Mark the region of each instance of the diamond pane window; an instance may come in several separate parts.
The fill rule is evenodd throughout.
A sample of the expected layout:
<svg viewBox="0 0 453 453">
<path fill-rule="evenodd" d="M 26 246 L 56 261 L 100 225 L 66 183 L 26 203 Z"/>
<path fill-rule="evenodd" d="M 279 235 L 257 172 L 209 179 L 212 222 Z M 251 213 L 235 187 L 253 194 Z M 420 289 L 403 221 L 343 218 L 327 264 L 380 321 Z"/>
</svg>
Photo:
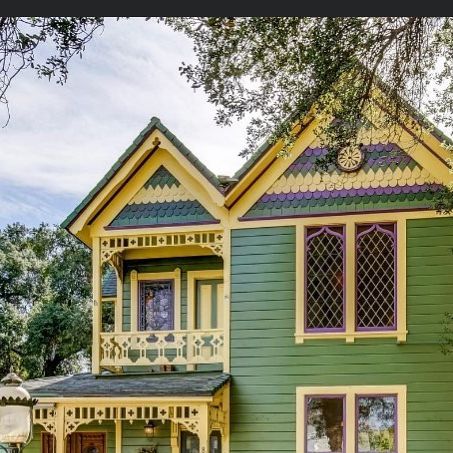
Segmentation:
<svg viewBox="0 0 453 453">
<path fill-rule="evenodd" d="M 357 226 L 356 247 L 357 245 L 356 269 L 356 322 L 358 330 L 391 330 L 396 328 L 396 224 L 384 224 L 362 225 Z"/>
<path fill-rule="evenodd" d="M 396 453 L 397 449 L 396 444 L 397 410 L 397 397 L 394 395 L 387 396 L 380 395 L 376 396 L 357 396 L 357 444 L 356 451 L 359 453 Z"/>
<path fill-rule="evenodd" d="M 344 331 L 344 226 L 325 227 L 307 228 L 306 233 L 305 282 L 305 331 Z"/>
<path fill-rule="evenodd" d="M 344 396 L 338 395 L 333 396 L 307 396 L 305 409 L 306 413 L 305 439 L 306 445 L 306 453 L 343 453 L 345 441 L 344 429 L 345 417 L 345 400 Z"/>
<path fill-rule="evenodd" d="M 142 331 L 149 331 L 174 330 L 174 284 L 173 280 L 163 280 L 159 281 L 155 281 L 144 281 L 140 283 L 139 316 L 139 329 Z"/>
</svg>

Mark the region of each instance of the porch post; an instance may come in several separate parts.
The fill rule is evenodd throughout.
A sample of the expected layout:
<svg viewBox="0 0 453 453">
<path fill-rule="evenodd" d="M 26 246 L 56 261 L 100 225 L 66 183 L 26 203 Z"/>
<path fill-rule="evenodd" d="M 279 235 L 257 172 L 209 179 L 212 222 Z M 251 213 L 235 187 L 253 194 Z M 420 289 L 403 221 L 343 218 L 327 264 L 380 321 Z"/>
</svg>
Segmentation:
<svg viewBox="0 0 453 453">
<path fill-rule="evenodd" d="M 200 421 L 199 436 L 200 446 L 199 453 L 209 453 L 209 436 L 210 432 L 209 425 L 210 427 L 209 420 L 209 412 L 208 405 L 204 404 L 200 409 Z"/>
<path fill-rule="evenodd" d="M 171 453 L 178 453 L 180 452 L 179 447 L 179 424 L 172 421 L 171 422 L 171 440 L 170 438 L 171 444 Z"/>
<path fill-rule="evenodd" d="M 224 413 L 224 423 L 222 433 L 222 453 L 229 453 L 230 449 L 230 384 L 228 384 L 223 388 L 222 401 L 222 409 Z"/>
<path fill-rule="evenodd" d="M 122 332 L 123 328 L 122 323 L 123 325 L 123 279 L 124 275 L 120 275 L 120 273 L 115 269 L 117 277 L 116 293 L 115 308 L 115 320 L 114 324 L 116 333 Z"/>
<path fill-rule="evenodd" d="M 97 237 L 93 238 L 92 257 L 93 299 L 93 327 L 92 350 L 92 374 L 100 374 L 100 335 L 102 323 L 102 306 L 101 308 L 102 300 L 102 268 L 100 250 L 100 238 Z"/>
<path fill-rule="evenodd" d="M 121 453 L 122 451 L 122 420 L 117 419 L 116 421 L 115 419 L 115 453 Z"/>
<path fill-rule="evenodd" d="M 62 405 L 57 405 L 56 410 L 56 429 L 55 436 L 56 446 L 55 453 L 65 453 L 65 424 L 64 426 L 65 407 Z"/>
<path fill-rule="evenodd" d="M 230 372 L 230 293 L 231 255 L 231 231 L 229 228 L 225 228 L 223 236 L 223 267 L 224 303 L 223 322 L 224 338 L 223 355 L 224 359 L 223 370 L 225 372 Z"/>
</svg>

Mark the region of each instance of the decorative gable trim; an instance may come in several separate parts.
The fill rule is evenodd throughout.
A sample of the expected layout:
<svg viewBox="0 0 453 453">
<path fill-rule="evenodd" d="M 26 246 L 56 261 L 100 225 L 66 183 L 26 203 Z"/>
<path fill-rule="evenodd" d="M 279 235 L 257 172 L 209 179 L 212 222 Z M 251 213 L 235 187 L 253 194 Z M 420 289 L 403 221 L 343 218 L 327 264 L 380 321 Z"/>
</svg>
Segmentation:
<svg viewBox="0 0 453 453">
<path fill-rule="evenodd" d="M 167 170 L 165 166 L 161 165 L 144 185 L 113 220 L 107 228 L 118 228 L 155 227 L 165 225 L 178 225 L 215 223 L 219 222 L 208 212 L 188 189 L 171 173 Z"/>
<path fill-rule="evenodd" d="M 299 156 L 240 219 L 246 220 L 307 215 L 331 214 L 351 211 L 355 212 L 381 210 L 413 208 L 429 208 L 430 201 L 436 192 L 442 188 L 442 184 L 408 154 L 392 143 L 380 144 L 363 146 L 364 164 L 358 171 L 346 172 L 331 164 L 326 173 L 317 166 L 318 160 L 328 153 L 326 149 L 309 147 Z"/>
</svg>

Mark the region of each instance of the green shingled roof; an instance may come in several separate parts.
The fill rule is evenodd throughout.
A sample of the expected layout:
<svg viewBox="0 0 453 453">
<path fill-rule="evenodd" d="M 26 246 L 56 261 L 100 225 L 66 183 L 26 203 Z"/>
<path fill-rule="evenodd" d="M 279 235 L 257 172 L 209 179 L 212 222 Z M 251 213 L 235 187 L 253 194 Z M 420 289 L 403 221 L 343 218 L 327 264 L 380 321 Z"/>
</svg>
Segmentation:
<svg viewBox="0 0 453 453">
<path fill-rule="evenodd" d="M 72 223 L 94 198 L 106 185 L 114 176 L 117 172 L 152 132 L 157 129 L 169 139 L 181 153 L 183 155 L 206 177 L 217 190 L 221 190 L 220 182 L 214 173 L 213 173 L 166 127 L 162 123 L 158 117 L 152 117 L 149 123 L 134 140 L 130 146 L 123 153 L 107 173 L 72 212 L 61 224 L 62 228 L 68 228 Z"/>
<path fill-rule="evenodd" d="M 187 372 L 185 373 L 172 373 L 133 375 L 114 375 L 110 374 L 97 376 L 87 373 L 70 376 L 61 376 L 41 378 L 25 381 L 23 386 L 35 398 L 46 397 L 182 397 L 211 396 L 230 381 L 230 375 L 222 372 Z"/>
</svg>

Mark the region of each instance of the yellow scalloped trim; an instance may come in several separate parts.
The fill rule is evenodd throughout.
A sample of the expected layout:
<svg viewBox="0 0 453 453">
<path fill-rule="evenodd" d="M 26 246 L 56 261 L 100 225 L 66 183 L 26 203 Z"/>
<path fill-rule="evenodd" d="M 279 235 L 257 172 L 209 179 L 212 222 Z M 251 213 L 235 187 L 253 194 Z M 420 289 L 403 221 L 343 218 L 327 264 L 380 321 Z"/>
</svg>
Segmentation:
<svg viewBox="0 0 453 453">
<path fill-rule="evenodd" d="M 153 188 L 150 186 L 147 188 L 144 187 L 130 200 L 129 205 L 134 204 L 161 203 L 166 202 L 191 201 L 196 200 L 191 193 L 185 189 L 184 185 L 176 186 L 174 183 L 171 187 L 166 186 Z"/>
<path fill-rule="evenodd" d="M 291 174 L 287 177 L 283 175 L 273 183 L 266 193 L 270 195 L 284 193 L 314 192 L 315 191 L 351 189 L 387 187 L 423 185 L 424 184 L 440 183 L 426 169 L 416 166 L 412 171 L 408 166 L 402 170 L 398 167 L 393 171 L 389 168 L 385 169 L 379 168 L 376 170 L 369 169 L 366 173 L 363 169 L 355 173 L 346 173 L 335 170 L 331 173 L 323 173 L 319 172 L 305 175 L 299 174 L 295 176 Z"/>
</svg>

